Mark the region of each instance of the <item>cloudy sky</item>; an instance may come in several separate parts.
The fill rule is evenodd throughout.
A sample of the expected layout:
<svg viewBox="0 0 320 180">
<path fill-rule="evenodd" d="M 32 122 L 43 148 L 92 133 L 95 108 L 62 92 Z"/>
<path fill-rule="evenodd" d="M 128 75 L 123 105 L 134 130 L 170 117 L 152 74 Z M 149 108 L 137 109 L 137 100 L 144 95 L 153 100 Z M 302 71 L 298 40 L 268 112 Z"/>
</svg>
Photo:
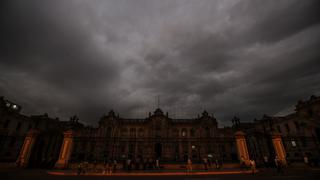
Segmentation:
<svg viewBox="0 0 320 180">
<path fill-rule="evenodd" d="M 23 113 L 28 115 L 48 113 L 52 117 L 59 117 L 65 121 L 72 115 L 77 114 L 83 122 L 95 125 L 101 115 L 113 109 L 123 117 L 145 117 L 147 112 L 152 111 L 157 107 L 156 96 L 160 97 L 160 107 L 174 118 L 195 117 L 205 109 L 215 115 L 221 125 L 228 125 L 232 116 L 237 115 L 244 121 L 249 121 L 264 114 L 273 115 L 283 115 L 293 111 L 295 103 L 300 99 L 306 99 L 313 94 L 320 95 L 320 0 L 156 0 L 111 0 L 107 1 L 65 0 L 50 1 L 40 0 L 22 1 L 9 0 L 0 2 L 0 95 L 23 106 Z"/>
</svg>

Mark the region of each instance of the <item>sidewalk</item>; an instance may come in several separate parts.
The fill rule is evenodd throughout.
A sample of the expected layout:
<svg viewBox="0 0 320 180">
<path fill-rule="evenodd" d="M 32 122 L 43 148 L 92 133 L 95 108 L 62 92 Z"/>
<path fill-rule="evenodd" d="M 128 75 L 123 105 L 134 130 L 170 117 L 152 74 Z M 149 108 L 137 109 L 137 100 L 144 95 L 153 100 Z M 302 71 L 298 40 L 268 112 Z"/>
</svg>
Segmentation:
<svg viewBox="0 0 320 180">
<path fill-rule="evenodd" d="M 187 173 L 186 171 L 176 170 L 170 170 L 150 171 L 133 171 L 129 172 L 121 171 L 114 173 L 110 174 L 106 174 L 93 172 L 88 172 L 84 174 L 81 174 L 81 176 L 173 176 L 200 175 L 209 175 L 230 174 L 250 174 L 251 172 L 250 170 L 230 169 L 226 170 L 208 171 L 201 171 L 197 170 Z M 49 170 L 51 171 L 47 171 L 47 174 L 51 175 L 70 176 L 77 176 L 77 175 L 76 171 L 72 170 Z"/>
</svg>

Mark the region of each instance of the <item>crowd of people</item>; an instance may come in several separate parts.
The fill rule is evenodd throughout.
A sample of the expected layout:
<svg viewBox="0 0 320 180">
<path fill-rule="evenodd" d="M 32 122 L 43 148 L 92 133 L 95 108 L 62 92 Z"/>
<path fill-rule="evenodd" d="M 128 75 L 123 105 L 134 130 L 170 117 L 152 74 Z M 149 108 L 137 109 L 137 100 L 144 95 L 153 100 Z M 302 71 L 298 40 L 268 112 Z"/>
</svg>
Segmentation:
<svg viewBox="0 0 320 180">
<path fill-rule="evenodd" d="M 213 168 L 217 169 L 221 169 L 222 165 L 223 165 L 222 160 L 221 160 L 217 158 L 213 159 L 214 158 L 210 158 L 204 157 L 202 160 L 204 166 L 204 170 L 209 170 Z"/>
<path fill-rule="evenodd" d="M 145 159 L 141 158 L 133 159 L 127 158 L 129 159 L 123 159 L 122 164 L 122 169 L 125 170 L 129 171 L 134 170 L 160 170 L 160 160 L 156 158 L 155 159 L 151 158 L 147 158 Z"/>
<path fill-rule="evenodd" d="M 124 171 L 130 172 L 134 170 L 142 170 L 146 171 L 149 170 L 160 170 L 161 168 L 160 163 L 160 159 L 156 158 L 145 158 L 147 159 L 139 158 L 135 158 L 137 159 L 131 158 L 123 158 L 121 164 L 123 172 Z M 96 162 L 93 163 L 93 167 L 89 168 L 89 163 L 87 162 L 83 162 L 79 163 L 77 169 L 77 173 L 78 175 L 83 174 L 85 174 L 89 169 L 94 172 L 102 171 L 103 174 L 109 174 L 114 173 L 117 171 L 118 167 L 118 163 L 116 159 L 110 159 L 103 162 L 103 168 L 98 168 L 98 163 Z M 202 160 L 204 170 L 220 169 L 222 166 L 222 161 L 218 159 L 206 158 L 205 156 Z M 193 168 L 192 162 L 191 158 L 188 158 L 186 162 L 186 171 L 188 172 L 192 172 Z"/>
<path fill-rule="evenodd" d="M 133 170 L 145 170 L 143 171 L 152 170 L 160 170 L 161 168 L 160 163 L 160 159 L 156 158 L 145 158 L 147 159 L 139 158 L 134 159 L 128 158 L 122 158 L 122 170 L 129 172 Z M 287 162 L 281 159 L 277 156 L 275 156 L 274 160 L 270 161 L 268 157 L 264 155 L 263 160 L 263 164 L 259 164 L 265 168 L 269 168 L 274 167 L 278 174 L 284 174 L 287 167 Z M 221 159 L 215 158 L 209 158 L 205 157 L 202 159 L 203 169 L 206 171 L 214 169 L 218 170 L 222 168 L 223 164 Z M 100 170 L 104 174 L 108 174 L 115 173 L 118 168 L 118 163 L 116 159 L 111 159 L 104 161 L 102 169 L 100 165 Z M 253 176 L 257 171 L 256 162 L 254 159 L 246 160 L 242 157 L 240 159 L 240 167 L 243 169 L 251 169 Z M 77 175 L 85 174 L 89 166 L 87 162 L 82 162 L 78 164 Z M 191 158 L 187 158 L 186 162 L 186 172 L 193 172 L 193 163 Z M 98 163 L 94 162 L 91 170 L 98 172 Z M 309 166 L 310 163 L 308 157 L 306 156 L 304 159 L 304 163 Z"/>
</svg>

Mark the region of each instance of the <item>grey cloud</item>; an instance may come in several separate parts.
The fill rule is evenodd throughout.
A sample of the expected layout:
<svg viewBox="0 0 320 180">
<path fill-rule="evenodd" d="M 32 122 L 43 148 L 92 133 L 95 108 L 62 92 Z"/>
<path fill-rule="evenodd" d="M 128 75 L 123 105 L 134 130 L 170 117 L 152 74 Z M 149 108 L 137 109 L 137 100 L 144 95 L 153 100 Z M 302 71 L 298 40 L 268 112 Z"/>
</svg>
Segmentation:
<svg viewBox="0 0 320 180">
<path fill-rule="evenodd" d="M 4 27 L 0 29 L 0 93 L 9 99 L 22 104 L 27 114 L 47 112 L 51 115 L 65 119 L 74 114 L 78 114 L 81 120 L 89 124 L 95 124 L 101 114 L 113 109 L 125 117 L 142 117 L 155 108 L 155 97 L 160 95 L 162 108 L 176 118 L 187 117 L 194 117 L 204 109 L 215 114 L 221 124 L 226 126 L 234 115 L 238 115 L 242 119 L 248 121 L 265 113 L 272 115 L 291 108 L 298 99 L 319 93 L 319 40 L 319 1 L 253 1 L 249 0 L 227 1 L 191 1 L 185 0 L 155 1 L 149 0 L 121 1 L 39 1 L 33 0 L 29 2 L 17 1 L 3 1 L 0 20 Z"/>
</svg>

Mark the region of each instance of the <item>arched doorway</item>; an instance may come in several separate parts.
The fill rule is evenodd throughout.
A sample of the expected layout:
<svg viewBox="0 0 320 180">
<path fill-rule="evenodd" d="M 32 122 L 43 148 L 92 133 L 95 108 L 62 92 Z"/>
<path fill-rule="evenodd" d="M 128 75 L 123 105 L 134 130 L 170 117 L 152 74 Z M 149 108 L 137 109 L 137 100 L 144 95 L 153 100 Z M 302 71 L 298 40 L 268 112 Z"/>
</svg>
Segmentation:
<svg viewBox="0 0 320 180">
<path fill-rule="evenodd" d="M 162 144 L 158 142 L 159 143 L 156 143 L 154 147 L 156 148 L 154 150 L 156 158 L 161 158 L 162 152 Z"/>
</svg>

